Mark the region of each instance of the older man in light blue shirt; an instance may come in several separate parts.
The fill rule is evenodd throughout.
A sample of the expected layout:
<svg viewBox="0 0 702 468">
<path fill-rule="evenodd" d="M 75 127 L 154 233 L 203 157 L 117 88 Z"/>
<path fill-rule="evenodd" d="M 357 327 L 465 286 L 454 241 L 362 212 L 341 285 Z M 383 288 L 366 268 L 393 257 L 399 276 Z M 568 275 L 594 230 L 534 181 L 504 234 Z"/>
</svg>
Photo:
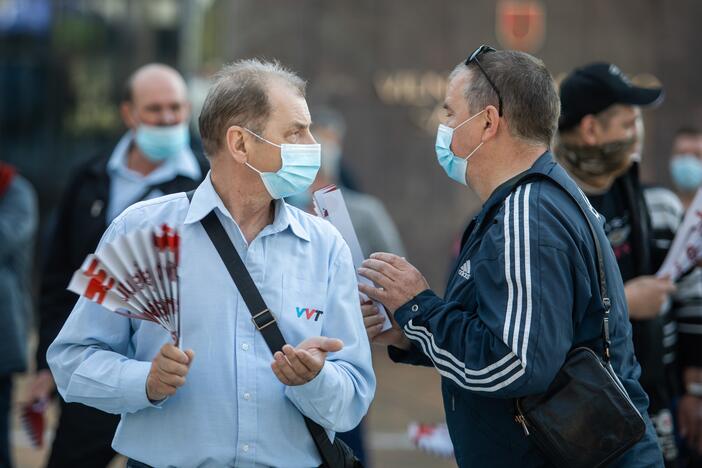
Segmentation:
<svg viewBox="0 0 702 468">
<path fill-rule="evenodd" d="M 366 412 L 376 390 L 369 345 L 360 313 L 355 273 L 348 248 L 339 233 L 328 223 L 285 204 L 279 197 L 307 183 L 306 169 L 297 171 L 314 145 L 302 80 L 277 64 L 247 60 L 225 67 L 217 76 L 200 116 L 200 129 L 212 169 L 189 202 L 183 192 L 135 204 L 112 222 L 100 245 L 137 229 L 166 223 L 179 229 L 181 236 L 181 324 L 185 353 L 169 343 L 169 333 L 152 323 L 126 319 L 81 298 L 47 355 L 62 397 L 123 416 L 112 447 L 136 462 L 155 467 L 243 466 L 316 467 L 322 462 L 303 420 L 303 414 L 324 427 L 330 435 L 354 427 Z M 273 357 L 200 221 L 214 209 L 290 345 Z"/>
</svg>

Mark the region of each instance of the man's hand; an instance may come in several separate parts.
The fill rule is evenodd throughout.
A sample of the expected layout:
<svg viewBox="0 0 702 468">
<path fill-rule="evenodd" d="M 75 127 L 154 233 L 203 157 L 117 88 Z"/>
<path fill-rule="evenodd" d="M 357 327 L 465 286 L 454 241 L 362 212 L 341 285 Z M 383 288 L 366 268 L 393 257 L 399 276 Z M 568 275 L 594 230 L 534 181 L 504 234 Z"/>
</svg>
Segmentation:
<svg viewBox="0 0 702 468">
<path fill-rule="evenodd" d="M 678 418 L 681 435 L 686 441 L 688 446 L 700 454 L 702 454 L 702 398 L 686 394 L 680 400 L 678 410 Z"/>
<path fill-rule="evenodd" d="M 284 384 L 290 386 L 296 386 L 306 384 L 315 378 L 323 368 L 328 352 L 339 352 L 343 347 L 343 342 L 338 339 L 319 336 L 306 339 L 295 348 L 288 344 L 284 346 L 282 352 L 278 351 L 274 355 L 274 360 L 271 364 L 271 368 L 278 379 Z"/>
<path fill-rule="evenodd" d="M 361 308 L 363 316 L 364 324 L 369 339 L 373 344 L 390 345 L 406 350 L 410 348 L 411 344 L 409 340 L 405 335 L 391 316 L 390 317 L 393 327 L 381 333 L 386 317 L 382 314 L 377 306 L 373 305 L 373 302 L 369 300 L 365 301 L 361 300 Z"/>
<path fill-rule="evenodd" d="M 184 385 L 191 365 L 194 358 L 194 352 L 191 350 L 182 351 L 170 343 L 163 345 L 158 354 L 152 362 L 150 371 L 147 378 L 147 396 L 153 403 L 162 400 L 171 395 L 175 394 L 177 389 Z"/>
<path fill-rule="evenodd" d="M 56 387 L 54 379 L 49 369 L 42 369 L 37 371 L 35 376 L 29 387 L 27 398 L 27 402 L 31 403 L 49 399 L 53 393 Z"/>
<path fill-rule="evenodd" d="M 418 294 L 429 288 L 427 281 L 417 269 L 403 258 L 389 253 L 375 253 L 362 263 L 358 273 L 374 282 L 379 287 L 374 287 L 367 285 L 359 284 L 359 290 L 368 296 L 382 303 L 391 314 Z"/>
<path fill-rule="evenodd" d="M 659 313 L 664 303 L 668 298 L 676 289 L 673 283 L 667 278 L 658 278 L 654 276 L 640 276 L 625 283 L 625 293 L 629 311 L 630 318 L 638 320 L 645 320 L 655 318 Z"/>
</svg>

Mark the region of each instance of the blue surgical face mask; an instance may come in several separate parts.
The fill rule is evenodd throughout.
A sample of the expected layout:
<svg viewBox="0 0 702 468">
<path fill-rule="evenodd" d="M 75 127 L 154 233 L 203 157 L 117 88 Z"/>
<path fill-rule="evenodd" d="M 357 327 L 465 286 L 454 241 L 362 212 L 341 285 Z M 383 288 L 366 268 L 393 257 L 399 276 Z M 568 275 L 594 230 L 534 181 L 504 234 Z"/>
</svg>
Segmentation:
<svg viewBox="0 0 702 468">
<path fill-rule="evenodd" d="M 153 162 L 159 162 L 174 158 L 187 148 L 190 141 L 188 125 L 185 122 L 180 124 L 169 126 L 153 126 L 140 124 L 135 131 L 135 140 L 138 147 L 144 154 L 147 158 Z"/>
<path fill-rule="evenodd" d="M 467 157 L 458 157 L 452 152 L 451 147 L 454 132 L 459 128 L 473 119 L 486 110 L 482 110 L 469 118 L 454 128 L 439 124 L 436 140 L 435 149 L 439 164 L 450 178 L 464 185 L 468 185 L 466 178 L 468 159 L 483 145 L 482 141 Z"/>
<path fill-rule="evenodd" d="M 255 168 L 247 162 L 246 165 L 260 175 L 267 190 L 273 199 L 281 199 L 307 190 L 315 179 L 321 163 L 321 146 L 317 144 L 285 144 L 279 145 L 271 142 L 251 131 L 246 129 L 250 133 L 265 142 L 281 149 L 282 166 L 277 172 L 262 172 Z"/>
<path fill-rule="evenodd" d="M 692 154 L 675 155 L 670 162 L 670 169 L 672 178 L 676 186 L 681 190 L 689 192 L 697 190 L 702 184 L 702 161 L 696 156 Z"/>
</svg>

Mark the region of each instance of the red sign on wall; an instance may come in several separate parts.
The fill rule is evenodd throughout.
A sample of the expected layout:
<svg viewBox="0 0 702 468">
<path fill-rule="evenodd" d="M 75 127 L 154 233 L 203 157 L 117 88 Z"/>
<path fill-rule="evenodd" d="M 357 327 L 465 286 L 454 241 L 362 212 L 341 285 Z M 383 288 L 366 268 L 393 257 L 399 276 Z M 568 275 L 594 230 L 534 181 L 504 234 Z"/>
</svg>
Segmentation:
<svg viewBox="0 0 702 468">
<path fill-rule="evenodd" d="M 539 50 L 545 40 L 545 7 L 541 1 L 537 0 L 498 0 L 496 15 L 496 32 L 498 40 L 503 48 L 533 53 Z"/>
</svg>

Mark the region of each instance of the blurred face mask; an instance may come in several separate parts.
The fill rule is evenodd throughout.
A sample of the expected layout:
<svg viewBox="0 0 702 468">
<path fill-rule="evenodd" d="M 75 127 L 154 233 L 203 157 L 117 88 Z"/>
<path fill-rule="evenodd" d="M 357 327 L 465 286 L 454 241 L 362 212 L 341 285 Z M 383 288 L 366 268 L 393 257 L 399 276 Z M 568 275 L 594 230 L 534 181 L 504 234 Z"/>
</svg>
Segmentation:
<svg viewBox="0 0 702 468">
<path fill-rule="evenodd" d="M 670 163 L 670 170 L 673 181 L 678 188 L 683 191 L 690 192 L 697 190 L 702 184 L 702 162 L 698 157 L 693 154 L 684 154 L 674 156 Z"/>
<path fill-rule="evenodd" d="M 259 139 L 280 149 L 282 164 L 280 169 L 276 172 L 262 172 L 255 168 L 247 162 L 247 166 L 259 174 L 268 192 L 273 199 L 285 198 L 307 190 L 314 180 L 320 167 L 321 157 L 321 146 L 317 144 L 286 144 L 278 145 L 267 140 L 248 129 L 244 129 Z"/>
<path fill-rule="evenodd" d="M 618 175 L 622 173 L 631 165 L 636 141 L 635 136 L 628 139 L 610 142 L 602 145 L 588 146 L 580 146 L 561 143 L 556 152 L 569 171 L 579 179 L 586 182 L 592 178 L 607 175 Z"/>
<path fill-rule="evenodd" d="M 175 125 L 169 126 L 153 126 L 141 124 L 136 128 L 135 135 L 135 141 L 137 146 L 147 158 L 153 162 L 160 162 L 177 157 L 183 151 L 188 147 L 190 140 L 187 122 Z"/>
<path fill-rule="evenodd" d="M 483 141 L 472 151 L 465 157 L 456 156 L 451 149 L 451 145 L 454 132 L 461 127 L 485 111 L 486 110 L 482 110 L 469 118 L 454 128 L 441 124 L 438 126 L 435 148 L 436 153 L 439 164 L 450 178 L 464 185 L 468 185 L 466 178 L 468 159 L 483 145 Z"/>
</svg>

